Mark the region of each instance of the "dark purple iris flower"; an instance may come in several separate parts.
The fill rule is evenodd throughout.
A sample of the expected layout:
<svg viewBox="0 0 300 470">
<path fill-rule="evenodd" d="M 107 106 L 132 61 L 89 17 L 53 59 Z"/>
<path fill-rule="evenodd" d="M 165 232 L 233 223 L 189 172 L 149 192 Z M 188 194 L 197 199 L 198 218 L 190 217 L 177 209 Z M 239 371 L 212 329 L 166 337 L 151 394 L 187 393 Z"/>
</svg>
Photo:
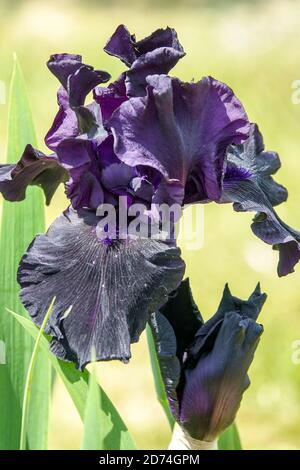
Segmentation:
<svg viewBox="0 0 300 470">
<path fill-rule="evenodd" d="M 48 205 L 59 184 L 63 183 L 71 205 L 51 226 L 45 235 L 38 235 L 29 247 L 21 261 L 18 274 L 22 301 L 35 322 L 40 325 L 54 294 L 57 299 L 46 330 L 53 338 L 52 349 L 59 357 L 74 361 L 82 368 L 90 359 L 91 346 L 95 346 L 97 359 L 130 359 L 130 343 L 137 341 L 151 314 L 163 305 L 169 293 L 178 287 L 184 274 L 184 265 L 174 239 L 165 241 L 149 239 L 121 239 L 119 226 L 116 239 L 112 236 L 100 237 L 97 228 L 102 219 L 96 215 L 96 209 L 110 203 L 119 210 L 119 196 L 124 196 L 128 207 L 135 203 L 143 203 L 148 213 L 152 203 L 170 205 L 213 201 L 242 203 L 236 194 L 241 180 L 246 184 L 253 181 L 254 169 L 245 163 L 238 166 L 233 157 L 238 151 L 240 160 L 246 159 L 243 144 L 250 133 L 250 125 L 242 105 L 229 87 L 211 77 L 206 77 L 198 82 L 185 83 L 166 75 L 185 54 L 174 30 L 170 28 L 157 30 L 148 37 L 139 41 L 121 24 L 105 47 L 105 51 L 121 59 L 128 68 L 119 78 L 107 86 L 103 86 L 110 78 L 109 74 L 83 63 L 80 56 L 72 54 L 59 54 L 51 56 L 47 66 L 61 84 L 58 94 L 59 110 L 44 140 L 52 152 L 48 157 L 28 145 L 17 165 L 0 165 L 0 191 L 7 200 L 16 201 L 24 200 L 27 185 L 42 186 Z M 298 244 L 281 234 L 274 242 L 284 259 L 295 260 Z M 261 167 L 258 187 L 273 201 L 284 196 L 275 195 L 274 186 L 270 183 L 269 168 Z M 281 274 L 288 272 L 287 261 L 282 262 Z M 244 190 L 243 197 L 251 201 L 252 185 L 247 194 Z M 86 105 L 86 97 L 93 91 L 93 101 Z M 281 224 L 289 232 L 288 237 L 296 237 L 296 233 Z M 260 214 L 255 226 L 263 227 Z M 259 207 L 259 213 L 268 213 Z M 264 159 L 264 152 L 257 158 Z"/>
<path fill-rule="evenodd" d="M 152 315 L 150 324 L 154 335 L 160 368 L 171 410 L 177 422 L 195 439 L 206 441 L 212 441 L 234 421 L 244 392 L 250 384 L 248 370 L 252 362 L 263 328 L 256 320 L 267 296 L 261 293 L 258 285 L 247 301 L 232 296 L 227 285 L 224 290 L 223 297 L 216 313 L 205 324 L 192 296 L 187 278 L 170 298 L 163 308 Z"/>
<path fill-rule="evenodd" d="M 264 151 L 263 138 L 257 126 L 252 124 L 250 136 L 244 144 L 229 147 L 227 153 L 227 166 L 224 178 L 221 202 L 234 202 L 233 206 L 236 211 L 253 211 L 257 213 L 251 226 L 253 233 L 266 242 L 272 245 L 279 253 L 278 276 L 284 276 L 294 271 L 294 267 L 300 258 L 300 233 L 287 225 L 279 218 L 273 207 L 286 201 L 288 195 L 286 189 L 281 185 L 275 182 L 272 177 L 280 167 L 280 161 L 277 152 Z"/>
</svg>

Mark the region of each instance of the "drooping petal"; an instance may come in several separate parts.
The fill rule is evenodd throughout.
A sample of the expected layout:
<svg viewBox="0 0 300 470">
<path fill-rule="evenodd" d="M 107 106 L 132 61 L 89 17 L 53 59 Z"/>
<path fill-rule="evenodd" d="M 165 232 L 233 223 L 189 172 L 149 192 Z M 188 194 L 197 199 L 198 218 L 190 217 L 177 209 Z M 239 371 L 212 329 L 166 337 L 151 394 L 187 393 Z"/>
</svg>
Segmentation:
<svg viewBox="0 0 300 470">
<path fill-rule="evenodd" d="M 18 280 L 21 286 L 21 300 L 36 324 L 40 326 L 51 299 L 56 295 L 56 300 L 46 330 L 54 339 L 52 350 L 63 359 L 76 361 L 81 368 L 91 360 L 91 348 L 95 347 L 97 360 L 121 359 L 126 362 L 130 357 L 130 343 L 137 341 L 147 322 L 151 313 L 157 309 L 166 301 L 168 293 L 178 286 L 184 273 L 184 265 L 178 249 L 164 242 L 147 239 L 133 240 L 113 240 L 108 244 L 101 241 L 97 235 L 96 226 L 100 219 L 91 211 L 75 211 L 71 209 L 56 219 L 46 234 L 37 236 L 28 249 L 21 262 L 18 274 Z"/>
<path fill-rule="evenodd" d="M 0 191 L 5 199 L 12 201 L 20 201 L 25 199 L 26 189 L 28 185 L 34 185 L 39 186 L 43 189 L 45 196 L 47 205 L 49 204 L 59 184 L 66 181 L 68 176 L 66 170 L 60 165 L 56 155 L 47 156 L 35 149 L 31 145 L 27 145 L 20 160 L 17 164 L 6 164 L 0 165 Z"/>
<path fill-rule="evenodd" d="M 261 151 L 257 156 L 255 143 L 258 138 L 262 149 L 262 138 L 257 128 L 252 125 L 251 134 L 248 141 L 243 145 L 230 147 L 227 156 L 227 168 L 223 184 L 222 202 L 234 202 L 233 206 L 236 211 L 250 211 L 257 212 L 251 226 L 253 233 L 279 251 L 278 276 L 284 276 L 294 271 L 294 267 L 300 258 L 300 233 L 290 227 L 281 220 L 272 207 L 285 201 L 287 197 L 287 192 L 284 187 L 273 181 L 271 174 L 275 173 L 280 166 L 280 162 L 277 154 Z"/>
<path fill-rule="evenodd" d="M 279 157 L 277 153 L 264 150 L 263 138 L 256 124 L 251 124 L 249 137 L 242 145 L 232 146 L 228 149 L 227 160 L 227 166 L 225 176 L 225 181 L 229 182 L 233 180 L 237 181 L 249 179 L 255 181 L 267 197 L 272 205 L 275 206 L 285 201 L 288 196 L 286 188 L 274 181 L 271 175 L 273 175 L 277 172 L 281 165 Z"/>
<path fill-rule="evenodd" d="M 182 83 L 177 79 L 162 75 L 148 77 L 149 86 L 147 97 L 133 98 L 123 103 L 114 113 L 109 123 L 115 138 L 115 154 L 124 162 L 131 166 L 139 164 L 152 167 L 159 171 L 167 180 L 171 179 L 178 180 L 184 189 L 190 174 L 194 173 L 197 177 L 200 188 L 197 200 L 203 200 L 207 199 L 218 200 L 221 194 L 221 187 L 225 154 L 227 146 L 232 142 L 239 143 L 247 137 L 248 129 L 248 121 L 242 106 L 233 93 L 227 86 L 209 77 L 203 78 L 199 83 Z"/>
</svg>

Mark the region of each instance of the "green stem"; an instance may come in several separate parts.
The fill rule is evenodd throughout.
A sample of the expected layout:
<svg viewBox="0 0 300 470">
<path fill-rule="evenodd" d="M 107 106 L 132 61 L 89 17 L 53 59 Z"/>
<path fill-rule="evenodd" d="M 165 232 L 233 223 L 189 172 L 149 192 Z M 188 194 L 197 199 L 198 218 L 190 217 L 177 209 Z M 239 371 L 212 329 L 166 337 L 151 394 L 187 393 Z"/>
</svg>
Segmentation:
<svg viewBox="0 0 300 470">
<path fill-rule="evenodd" d="M 172 431 L 175 423 L 174 417 L 171 412 L 166 394 L 165 387 L 162 378 L 156 350 L 151 327 L 147 324 L 146 330 L 148 346 L 152 371 L 153 374 L 157 398 L 163 409 L 165 413 Z"/>
<path fill-rule="evenodd" d="M 27 373 L 24 392 L 23 400 L 22 413 L 21 430 L 20 439 L 20 450 L 26 450 L 26 440 L 28 421 L 28 414 L 30 399 L 32 383 L 33 375 L 34 368 L 37 357 L 38 350 L 40 341 L 43 335 L 45 327 L 49 318 L 55 301 L 55 297 L 54 297 L 48 309 L 43 321 L 36 340 L 35 343 L 30 361 Z"/>
</svg>

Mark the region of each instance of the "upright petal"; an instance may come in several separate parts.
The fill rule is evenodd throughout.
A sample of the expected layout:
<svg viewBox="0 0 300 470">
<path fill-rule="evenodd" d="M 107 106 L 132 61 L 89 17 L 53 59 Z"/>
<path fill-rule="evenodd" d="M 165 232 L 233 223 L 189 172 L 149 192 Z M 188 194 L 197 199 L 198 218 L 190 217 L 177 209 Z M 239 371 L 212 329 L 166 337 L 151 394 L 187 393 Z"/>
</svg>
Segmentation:
<svg viewBox="0 0 300 470">
<path fill-rule="evenodd" d="M 117 57 L 129 67 L 133 63 L 136 58 L 136 54 L 134 45 L 135 43 L 135 36 L 131 35 L 127 28 L 122 24 L 117 27 L 117 28 L 113 35 L 108 41 L 103 50 L 110 55 Z"/>
<path fill-rule="evenodd" d="M 62 54 L 57 54 L 51 55 L 47 63 L 47 66 L 49 69 L 56 77 L 64 88 L 67 89 L 68 77 L 76 72 L 82 65 L 82 56 L 78 55 L 64 53 Z"/>
<path fill-rule="evenodd" d="M 125 101 L 128 99 L 126 95 L 125 80 L 125 74 L 122 74 L 119 79 L 114 82 L 109 84 L 108 87 L 99 87 L 95 88 L 94 93 L 94 98 L 96 102 L 100 105 L 103 122 L 106 123 L 109 119 L 114 111 Z"/>
<path fill-rule="evenodd" d="M 125 25 L 120 25 L 115 32 L 106 45 L 104 49 L 108 54 L 118 57 L 130 68 L 126 73 L 126 94 L 129 96 L 144 96 L 146 93 L 146 79 L 148 75 L 161 74 L 167 74 L 185 54 L 184 50 L 179 41 L 175 30 L 171 28 L 161 29 L 156 30 L 149 36 L 137 42 L 135 36 L 130 34 Z"/>
<path fill-rule="evenodd" d="M 45 143 L 51 150 L 55 151 L 57 147 L 61 141 L 67 138 L 71 138 L 75 137 L 79 135 L 78 120 L 75 111 L 70 108 L 68 95 L 66 90 L 61 86 L 57 94 L 57 101 L 59 106 L 59 110 L 56 115 L 53 123 L 51 127 L 47 133 L 45 137 Z"/>
<path fill-rule="evenodd" d="M 94 88 L 101 83 L 107 82 L 110 78 L 110 76 L 107 72 L 95 70 L 92 66 L 86 65 L 82 63 L 82 58 L 80 55 L 66 54 L 56 54 L 51 56 L 47 64 L 48 68 L 56 77 L 67 91 L 69 96 L 70 106 L 73 107 L 77 107 L 82 106 L 88 93 Z"/>
<path fill-rule="evenodd" d="M 158 74 L 168 74 L 169 72 L 185 54 L 184 52 L 170 47 L 161 47 L 152 51 L 151 50 L 135 60 L 126 74 L 126 91 L 128 96 L 136 97 L 146 95 L 147 76 Z"/>
<path fill-rule="evenodd" d="M 149 86 L 147 97 L 132 98 L 121 105 L 114 113 L 109 123 L 115 138 L 115 153 L 121 160 L 129 165 L 145 165 L 157 169 L 167 180 L 171 179 L 178 180 L 184 189 L 189 179 L 190 175 L 194 175 L 199 184 L 198 200 L 212 199 L 217 201 L 220 197 L 225 154 L 228 143 L 239 143 L 247 137 L 248 127 L 247 117 L 240 103 L 229 88 L 225 85 L 209 77 L 203 78 L 199 83 L 183 83 L 177 79 L 162 75 L 148 77 Z"/>
<path fill-rule="evenodd" d="M 97 151 L 92 141 L 84 139 L 66 139 L 61 142 L 57 148 L 57 155 L 61 165 L 67 170 L 70 176 L 70 180 L 66 184 L 66 193 L 72 204 L 75 209 L 82 208 L 97 209 L 98 206 L 104 202 L 104 196 L 101 181 L 101 174 Z"/>
</svg>

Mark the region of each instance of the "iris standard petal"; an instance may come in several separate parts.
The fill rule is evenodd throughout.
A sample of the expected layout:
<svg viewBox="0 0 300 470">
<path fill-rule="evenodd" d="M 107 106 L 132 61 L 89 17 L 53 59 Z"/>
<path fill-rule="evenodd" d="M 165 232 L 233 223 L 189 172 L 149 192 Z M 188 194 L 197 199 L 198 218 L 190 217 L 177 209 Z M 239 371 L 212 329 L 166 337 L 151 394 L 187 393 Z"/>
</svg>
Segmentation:
<svg viewBox="0 0 300 470">
<path fill-rule="evenodd" d="M 59 184 L 66 181 L 68 176 L 66 170 L 60 165 L 56 155 L 47 156 L 35 149 L 31 145 L 27 145 L 20 160 L 17 164 L 4 164 L 0 165 L 0 191 L 5 199 L 12 201 L 20 201 L 25 199 L 26 189 L 28 185 L 34 185 L 39 186 L 43 189 L 45 196 L 47 205 L 49 204 Z"/>
<path fill-rule="evenodd" d="M 161 29 L 156 30 L 149 36 L 137 42 L 135 36 L 131 35 L 124 25 L 120 25 L 106 45 L 104 49 L 108 54 L 118 57 L 121 60 L 130 68 L 126 73 L 126 96 L 144 96 L 146 93 L 146 79 L 148 75 L 161 74 L 167 74 L 185 54 L 184 50 L 179 41 L 175 30 L 171 28 Z"/>
<path fill-rule="evenodd" d="M 47 63 L 47 66 L 51 72 L 55 75 L 65 89 L 67 88 L 68 77 L 76 72 L 82 65 L 82 57 L 79 55 L 63 53 L 64 54 L 57 54 L 51 55 Z"/>
<path fill-rule="evenodd" d="M 131 35 L 127 28 L 122 24 L 117 27 L 117 28 L 112 36 L 108 41 L 103 50 L 110 55 L 114 56 L 118 58 L 129 67 L 133 63 L 136 58 L 136 54 L 134 45 L 135 43 L 135 36 Z"/>
<path fill-rule="evenodd" d="M 123 103 L 114 113 L 109 123 L 115 138 L 115 154 L 124 162 L 131 166 L 142 165 L 153 167 L 161 173 L 167 180 L 174 179 L 179 181 L 184 189 L 190 175 L 194 173 L 198 180 L 200 188 L 197 200 L 211 199 L 218 200 L 221 194 L 221 187 L 225 154 L 228 144 L 233 142 L 237 143 L 243 141 L 248 135 L 248 121 L 242 106 L 233 93 L 227 86 L 209 77 L 203 78 L 199 83 L 183 83 L 177 79 L 161 75 L 148 77 L 149 88 L 147 97 L 133 98 Z"/>
<path fill-rule="evenodd" d="M 110 78 L 110 76 L 107 72 L 96 70 L 91 66 L 82 63 L 82 58 L 80 55 L 66 54 L 56 54 L 51 56 L 47 64 L 48 68 L 56 77 L 67 91 L 69 96 L 70 107 L 77 107 L 82 106 L 88 93 L 99 84 L 107 82 Z"/>
<path fill-rule="evenodd" d="M 55 151 L 57 147 L 61 141 L 67 138 L 72 138 L 78 136 L 79 132 L 78 123 L 77 117 L 75 111 L 70 108 L 68 95 L 66 90 L 62 87 L 58 90 L 57 97 L 57 101 L 59 106 L 59 110 L 56 115 L 53 123 L 51 127 L 47 133 L 45 137 L 45 143 L 51 150 Z"/>
<path fill-rule="evenodd" d="M 92 211 L 75 211 L 70 209 L 58 218 L 51 226 L 46 235 L 37 236 L 23 257 L 18 272 L 18 280 L 21 286 L 21 300 L 36 324 L 40 326 L 52 297 L 57 296 L 46 330 L 54 339 L 53 351 L 62 358 L 77 362 L 80 369 L 91 360 L 91 349 L 95 347 L 97 360 L 120 359 L 126 362 L 130 357 L 130 343 L 137 341 L 147 322 L 151 313 L 160 307 L 166 300 L 168 293 L 178 286 L 184 273 L 184 264 L 180 257 L 180 250 L 162 242 L 148 239 L 132 240 L 113 240 L 108 245 L 97 238 L 96 227 L 99 220 Z"/>
<path fill-rule="evenodd" d="M 72 202 L 72 206 L 76 209 L 84 207 L 91 209 L 95 209 L 104 202 L 104 195 L 101 183 L 101 174 L 97 151 L 93 142 L 89 140 L 76 138 L 78 139 L 66 139 L 61 142 L 57 148 L 57 155 L 60 163 L 68 172 L 70 176 L 70 180 L 66 184 L 66 193 L 68 197 Z"/>
<path fill-rule="evenodd" d="M 184 55 L 184 51 L 178 39 L 176 31 L 173 28 L 159 29 L 155 31 L 150 35 L 142 40 L 136 41 L 135 35 L 132 35 L 125 26 L 121 24 L 117 28 L 113 35 L 109 40 L 104 48 L 105 52 L 118 58 L 124 62 L 129 68 L 137 58 L 147 53 L 155 50 L 159 48 L 171 48 L 180 52 Z"/>
<path fill-rule="evenodd" d="M 122 74 L 119 79 L 114 82 L 109 84 L 108 87 L 98 87 L 94 89 L 94 97 L 95 101 L 99 104 L 101 109 L 101 113 L 104 124 L 108 121 L 112 114 L 122 103 L 128 99 L 126 95 L 125 80 L 125 74 Z"/>
<path fill-rule="evenodd" d="M 148 52 L 135 60 L 130 68 L 126 73 L 126 92 L 128 96 L 137 97 L 146 95 L 147 76 L 158 74 L 168 74 L 169 72 L 185 54 L 183 52 L 170 47 L 161 47 L 159 48 Z"/>
<path fill-rule="evenodd" d="M 77 119 L 78 129 L 80 134 L 90 133 L 97 134 L 97 129 L 99 125 L 99 118 L 97 115 L 97 111 L 93 105 L 91 108 L 84 106 L 85 100 L 88 93 L 101 83 L 105 83 L 111 78 L 107 72 L 96 70 L 91 66 L 82 63 L 81 56 L 69 54 L 57 54 L 51 56 L 47 64 L 50 70 L 58 79 L 67 93 L 67 99 L 64 99 L 64 103 L 59 103 L 60 109 L 51 128 L 46 137 L 52 147 L 57 143 L 52 141 L 54 135 L 64 124 L 71 125 L 68 118 L 73 119 L 74 115 L 69 111 L 69 108 L 74 111 Z M 67 137 L 71 137 L 69 134 Z M 102 123 L 101 117 L 100 122 Z"/>
</svg>

